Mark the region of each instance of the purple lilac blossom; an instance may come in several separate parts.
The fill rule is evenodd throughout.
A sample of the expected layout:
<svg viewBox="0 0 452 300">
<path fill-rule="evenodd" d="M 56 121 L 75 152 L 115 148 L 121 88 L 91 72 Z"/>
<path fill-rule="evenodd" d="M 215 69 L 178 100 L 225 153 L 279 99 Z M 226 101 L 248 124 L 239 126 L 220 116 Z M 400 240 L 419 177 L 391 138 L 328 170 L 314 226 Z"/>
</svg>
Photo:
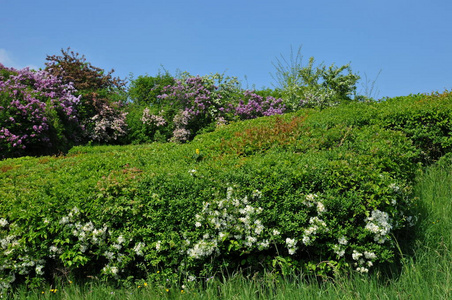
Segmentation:
<svg viewBox="0 0 452 300">
<path fill-rule="evenodd" d="M 73 95 L 76 91 L 72 85 L 65 85 L 61 83 L 60 79 L 52 75 L 45 71 L 32 71 L 28 68 L 20 69 L 8 68 L 0 63 L 0 70 L 3 70 L 5 75 L 0 77 L 0 152 L 5 153 L 22 153 L 18 150 L 24 150 L 29 146 L 38 146 L 45 147 L 49 145 L 50 135 L 49 129 L 52 125 L 47 117 L 52 116 L 51 110 L 57 111 L 57 115 L 65 115 L 61 117 L 64 123 L 71 123 L 78 127 L 77 112 L 76 108 L 80 101 L 80 98 Z"/>
</svg>

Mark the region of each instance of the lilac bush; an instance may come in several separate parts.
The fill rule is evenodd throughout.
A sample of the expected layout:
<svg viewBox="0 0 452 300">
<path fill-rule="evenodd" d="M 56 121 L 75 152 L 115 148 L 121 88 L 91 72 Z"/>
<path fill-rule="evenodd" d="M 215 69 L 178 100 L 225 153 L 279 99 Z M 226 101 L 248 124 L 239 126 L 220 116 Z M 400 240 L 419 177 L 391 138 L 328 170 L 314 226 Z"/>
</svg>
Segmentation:
<svg viewBox="0 0 452 300">
<path fill-rule="evenodd" d="M 257 94 L 251 91 L 246 90 L 243 94 L 243 99 L 240 100 L 237 106 L 232 107 L 234 114 L 242 120 L 247 119 L 251 119 L 264 116 L 269 116 L 279 114 L 283 114 L 286 109 L 282 99 L 277 99 L 271 96 L 264 97 Z"/>
<path fill-rule="evenodd" d="M 13 157 L 25 155 L 35 155 L 48 154 L 66 150 L 68 146 L 77 143 L 83 131 L 77 116 L 77 106 L 80 101 L 79 97 L 74 96 L 75 88 L 70 84 L 62 84 L 59 78 L 44 71 L 33 71 L 28 68 L 20 69 L 8 68 L 0 63 L 0 146 L 1 158 Z"/>
<path fill-rule="evenodd" d="M 168 121 L 172 121 L 173 131 L 173 136 L 170 141 L 180 142 L 184 142 L 190 139 L 201 129 L 214 122 L 217 117 L 222 114 L 222 96 L 218 91 L 218 87 L 203 77 L 197 76 L 195 77 L 188 77 L 182 80 L 176 80 L 174 85 L 167 86 L 162 89 L 162 94 L 157 96 L 162 109 L 164 110 Z"/>
</svg>

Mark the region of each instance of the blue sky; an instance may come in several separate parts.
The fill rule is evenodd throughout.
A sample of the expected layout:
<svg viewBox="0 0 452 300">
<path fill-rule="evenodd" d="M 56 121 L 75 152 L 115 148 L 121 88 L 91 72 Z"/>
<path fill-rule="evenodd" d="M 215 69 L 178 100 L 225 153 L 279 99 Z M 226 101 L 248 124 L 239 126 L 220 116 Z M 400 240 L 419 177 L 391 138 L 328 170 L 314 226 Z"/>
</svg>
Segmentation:
<svg viewBox="0 0 452 300">
<path fill-rule="evenodd" d="M 131 73 L 135 75 L 156 75 L 162 66 L 173 74 L 178 70 L 187 71 L 194 75 L 204 75 L 216 72 L 238 77 L 245 87 L 273 87 L 274 62 L 281 56 L 289 57 L 291 48 L 295 51 L 301 46 L 305 64 L 312 55 L 321 64 L 340 66 L 351 62 L 352 71 L 373 82 L 381 70 L 375 85 L 378 98 L 439 91 L 452 88 L 452 0 L 322 0 L 280 0 L 276 1 L 252 0 L 205 1 L 201 0 L 184 1 L 86 0 L 71 1 L 59 0 L 0 0 L 0 60 L 4 65 L 19 68 L 27 66 L 44 67 L 46 55 L 60 54 L 60 49 L 69 47 L 83 55 L 94 65 L 108 70 L 115 69 L 115 75 L 125 79 Z"/>
</svg>

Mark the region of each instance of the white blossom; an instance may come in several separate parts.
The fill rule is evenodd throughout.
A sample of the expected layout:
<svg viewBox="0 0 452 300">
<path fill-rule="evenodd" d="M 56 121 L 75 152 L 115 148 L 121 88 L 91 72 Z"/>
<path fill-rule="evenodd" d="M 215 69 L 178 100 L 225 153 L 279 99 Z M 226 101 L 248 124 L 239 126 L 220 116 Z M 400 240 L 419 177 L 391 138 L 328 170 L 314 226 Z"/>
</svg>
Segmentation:
<svg viewBox="0 0 452 300">
<path fill-rule="evenodd" d="M 69 222 L 69 218 L 66 216 L 62 217 L 62 218 L 59 222 L 59 224 L 63 225 L 68 223 Z"/>
<path fill-rule="evenodd" d="M 357 252 L 359 251 L 353 250 L 352 256 L 353 260 L 359 260 L 359 258 L 364 254 Z"/>
<path fill-rule="evenodd" d="M 261 198 L 262 194 L 262 192 L 258 190 L 254 190 L 252 194 L 252 197 L 255 198 Z"/>
<path fill-rule="evenodd" d="M 345 236 L 341 236 L 338 240 L 338 243 L 342 245 L 347 245 L 348 243 L 348 241 Z"/>
<path fill-rule="evenodd" d="M 155 246 L 157 251 L 160 251 L 161 247 L 161 241 L 157 241 L 156 246 Z"/>
<path fill-rule="evenodd" d="M 367 224 L 364 228 L 375 234 L 374 239 L 377 242 L 381 244 L 385 242 L 387 238 L 386 237 L 389 233 L 392 228 L 392 226 L 390 223 L 389 215 L 385 212 L 377 210 L 373 210 L 370 217 L 366 218 Z"/>
<path fill-rule="evenodd" d="M 42 269 L 45 267 L 42 265 L 38 265 L 35 267 L 35 271 L 37 275 L 43 275 L 44 273 L 44 271 Z"/>
<path fill-rule="evenodd" d="M 364 267 L 359 267 L 355 270 L 361 273 L 368 273 L 368 269 Z"/>
<path fill-rule="evenodd" d="M 295 253 L 298 248 L 296 247 L 297 241 L 295 239 L 287 238 L 286 237 L 286 242 L 288 249 L 290 255 L 296 254 Z"/>
<path fill-rule="evenodd" d="M 125 239 L 124 239 L 123 235 L 120 235 L 117 239 L 118 243 L 120 244 L 124 243 Z"/>
<path fill-rule="evenodd" d="M 0 227 L 4 227 L 8 225 L 9 224 L 7 220 L 5 218 L 1 218 L 0 221 Z"/>
<path fill-rule="evenodd" d="M 337 245 L 332 246 L 334 247 L 332 248 L 335 253 L 340 257 L 344 256 L 345 252 L 345 250 L 340 247 L 342 246 L 335 244 Z"/>
<path fill-rule="evenodd" d="M 317 212 L 320 214 L 325 212 L 326 210 L 326 209 L 323 203 L 321 202 L 317 202 Z"/>
<path fill-rule="evenodd" d="M 138 256 L 142 256 L 143 254 L 143 250 L 142 250 L 145 246 L 145 244 L 141 242 L 140 242 L 136 244 L 133 249 Z"/>
<path fill-rule="evenodd" d="M 364 254 L 364 256 L 365 258 L 370 260 L 375 259 L 377 258 L 376 254 L 372 252 L 365 251 Z"/>
<path fill-rule="evenodd" d="M 114 257 L 115 256 L 113 252 L 107 251 L 103 253 L 105 254 L 104 255 L 108 260 L 112 260 Z"/>
<path fill-rule="evenodd" d="M 307 246 L 311 244 L 311 238 L 309 236 L 305 235 L 304 234 L 302 240 L 303 244 Z"/>
</svg>

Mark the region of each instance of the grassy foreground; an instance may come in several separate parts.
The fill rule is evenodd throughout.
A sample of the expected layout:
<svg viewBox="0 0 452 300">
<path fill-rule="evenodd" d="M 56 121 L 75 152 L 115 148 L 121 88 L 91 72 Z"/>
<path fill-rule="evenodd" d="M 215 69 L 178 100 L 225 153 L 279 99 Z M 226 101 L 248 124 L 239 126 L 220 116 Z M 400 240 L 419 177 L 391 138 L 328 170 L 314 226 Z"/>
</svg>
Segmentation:
<svg viewBox="0 0 452 300">
<path fill-rule="evenodd" d="M 256 274 L 252 278 L 238 274 L 213 278 L 207 281 L 189 286 L 156 287 L 145 284 L 117 289 L 107 283 L 92 280 L 83 284 L 74 284 L 63 279 L 58 285 L 40 289 L 28 290 L 24 287 L 18 290 L 12 295 L 12 299 L 353 299 L 452 299 L 452 220 L 450 216 L 452 212 L 452 155 L 441 158 L 438 163 L 427 169 L 419 179 L 415 188 L 421 213 L 418 234 L 415 238 L 414 249 L 401 250 L 402 266 L 390 276 L 377 272 L 371 275 L 361 275 L 354 273 L 347 278 L 341 277 L 322 282 L 290 276 L 283 276 L 274 273 Z"/>
</svg>

